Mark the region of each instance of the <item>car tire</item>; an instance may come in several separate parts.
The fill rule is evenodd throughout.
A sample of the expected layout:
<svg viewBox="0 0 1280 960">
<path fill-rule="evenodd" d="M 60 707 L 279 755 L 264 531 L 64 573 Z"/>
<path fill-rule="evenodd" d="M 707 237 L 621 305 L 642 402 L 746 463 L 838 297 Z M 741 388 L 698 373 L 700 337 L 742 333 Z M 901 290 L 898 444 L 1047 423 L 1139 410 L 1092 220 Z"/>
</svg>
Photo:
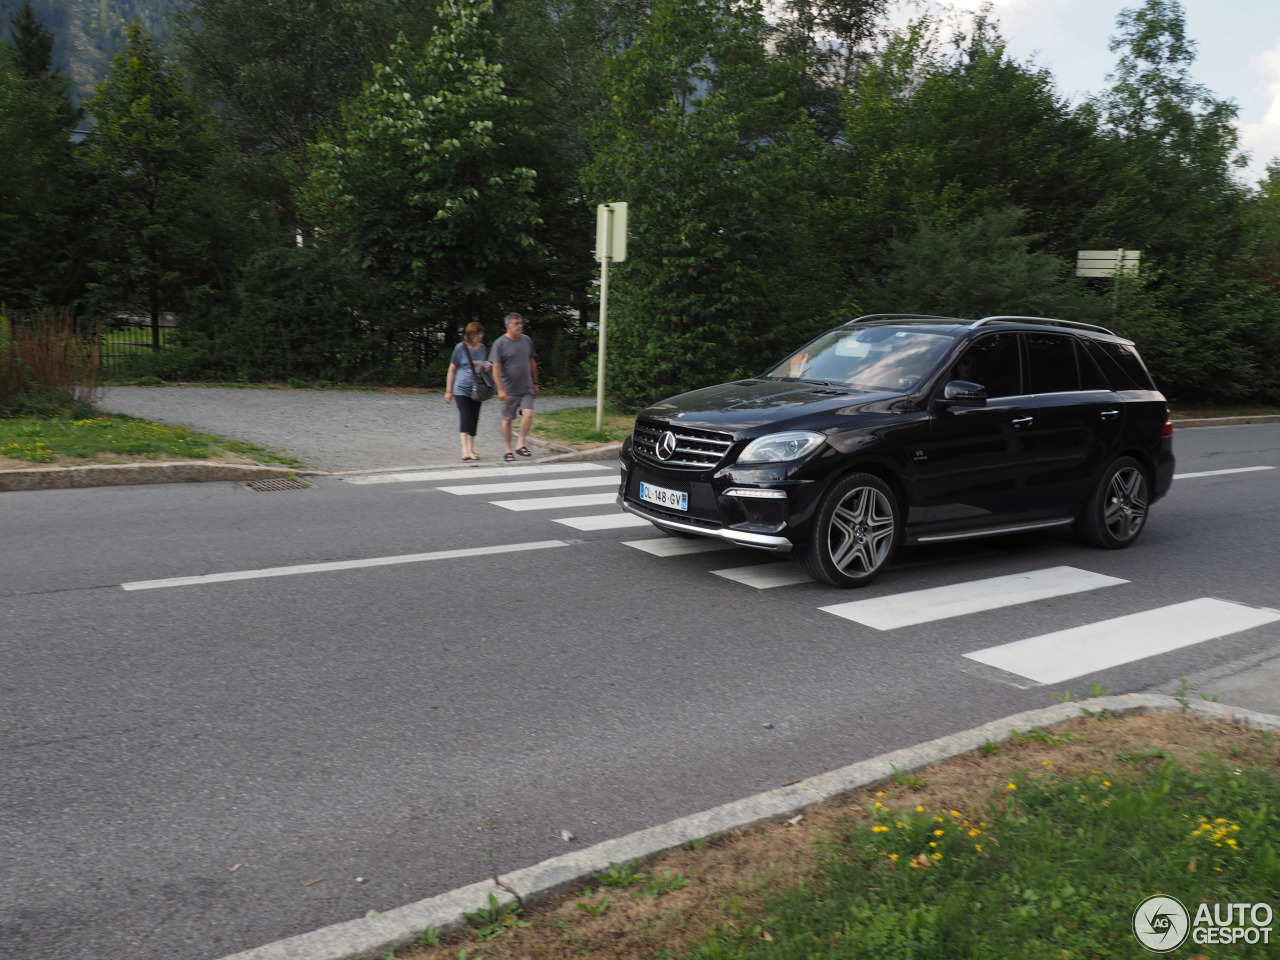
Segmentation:
<svg viewBox="0 0 1280 960">
<path fill-rule="evenodd" d="M 1133 543 L 1144 528 L 1150 503 L 1150 484 L 1145 470 L 1139 462 L 1129 457 L 1121 457 L 1109 465 L 1102 475 L 1096 488 L 1086 503 L 1075 525 L 1075 533 L 1085 543 L 1109 549 L 1121 549 Z"/>
<path fill-rule="evenodd" d="M 871 582 L 888 564 L 901 538 L 901 519 L 895 497 L 886 483 L 870 473 L 857 473 L 841 478 L 823 497 L 816 512 L 808 540 L 797 555 L 804 570 L 814 579 L 841 588 L 861 586 Z"/>
</svg>

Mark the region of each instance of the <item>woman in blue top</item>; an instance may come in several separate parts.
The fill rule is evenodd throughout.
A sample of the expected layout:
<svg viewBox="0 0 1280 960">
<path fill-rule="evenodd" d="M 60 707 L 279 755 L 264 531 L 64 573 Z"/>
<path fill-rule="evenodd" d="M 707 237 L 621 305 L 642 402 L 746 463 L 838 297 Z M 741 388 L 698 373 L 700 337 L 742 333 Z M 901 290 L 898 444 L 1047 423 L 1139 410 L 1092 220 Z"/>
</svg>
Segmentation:
<svg viewBox="0 0 1280 960">
<path fill-rule="evenodd" d="M 460 422 L 460 435 L 463 461 L 476 461 L 480 459 L 473 449 L 481 403 L 471 397 L 475 381 L 473 374 L 489 368 L 486 349 L 483 343 L 484 331 L 482 324 L 473 321 L 466 326 L 462 342 L 455 346 L 448 369 L 444 399 L 447 404 L 456 399 Z"/>
</svg>

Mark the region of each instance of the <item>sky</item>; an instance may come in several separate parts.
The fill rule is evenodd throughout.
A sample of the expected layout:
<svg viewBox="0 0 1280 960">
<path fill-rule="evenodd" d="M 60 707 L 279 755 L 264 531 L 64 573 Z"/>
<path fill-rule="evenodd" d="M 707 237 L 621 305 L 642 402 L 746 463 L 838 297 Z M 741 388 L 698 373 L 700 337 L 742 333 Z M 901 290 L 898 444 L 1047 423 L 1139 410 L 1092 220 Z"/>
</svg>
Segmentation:
<svg viewBox="0 0 1280 960">
<path fill-rule="evenodd" d="M 1188 38 L 1195 42 L 1197 57 L 1190 72 L 1193 80 L 1206 86 L 1219 100 L 1231 100 L 1237 105 L 1241 147 L 1252 156 L 1242 175 L 1251 186 L 1264 177 L 1267 164 L 1280 156 L 1280 0 L 1182 0 Z M 1109 51 L 1109 41 L 1117 33 L 1116 18 L 1122 9 L 1140 7 L 1143 0 L 992 0 L 992 12 L 1008 45 L 1007 52 L 1014 59 L 1050 69 L 1061 94 L 1076 103 L 1109 87 L 1106 76 L 1114 71 L 1117 55 Z M 983 0 L 951 0 L 949 5 L 957 10 L 976 11 Z"/>
</svg>

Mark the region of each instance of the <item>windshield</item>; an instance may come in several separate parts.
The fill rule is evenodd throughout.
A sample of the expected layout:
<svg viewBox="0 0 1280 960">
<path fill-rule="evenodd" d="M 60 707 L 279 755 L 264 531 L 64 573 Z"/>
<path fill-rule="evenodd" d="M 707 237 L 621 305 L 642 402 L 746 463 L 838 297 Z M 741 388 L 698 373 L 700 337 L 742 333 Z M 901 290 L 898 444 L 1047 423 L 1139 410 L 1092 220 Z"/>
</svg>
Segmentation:
<svg viewBox="0 0 1280 960">
<path fill-rule="evenodd" d="M 955 340 L 949 333 L 889 326 L 831 330 L 764 374 L 769 379 L 795 379 L 869 390 L 909 391 L 931 371 Z"/>
</svg>

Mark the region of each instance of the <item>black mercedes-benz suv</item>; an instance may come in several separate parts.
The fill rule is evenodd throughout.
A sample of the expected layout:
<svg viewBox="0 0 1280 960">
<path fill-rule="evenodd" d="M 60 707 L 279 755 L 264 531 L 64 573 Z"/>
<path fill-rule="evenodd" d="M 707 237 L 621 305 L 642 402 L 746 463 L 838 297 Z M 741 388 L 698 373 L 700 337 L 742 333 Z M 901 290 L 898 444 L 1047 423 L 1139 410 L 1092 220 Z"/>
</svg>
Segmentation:
<svg viewBox="0 0 1280 960">
<path fill-rule="evenodd" d="M 621 452 L 620 507 L 674 535 L 711 537 L 796 556 L 811 577 L 839 587 L 865 584 L 883 570 L 900 543 L 921 544 L 1072 525 L 1080 539 L 1112 550 L 1130 545 L 1143 529 L 1149 507 L 1169 490 L 1173 475 L 1172 429 L 1165 397 L 1157 391 L 1133 344 L 1099 326 L 1044 318 L 993 316 L 974 321 L 930 316 L 875 315 L 857 319 L 821 335 L 760 376 L 680 394 L 643 410 Z"/>
</svg>

